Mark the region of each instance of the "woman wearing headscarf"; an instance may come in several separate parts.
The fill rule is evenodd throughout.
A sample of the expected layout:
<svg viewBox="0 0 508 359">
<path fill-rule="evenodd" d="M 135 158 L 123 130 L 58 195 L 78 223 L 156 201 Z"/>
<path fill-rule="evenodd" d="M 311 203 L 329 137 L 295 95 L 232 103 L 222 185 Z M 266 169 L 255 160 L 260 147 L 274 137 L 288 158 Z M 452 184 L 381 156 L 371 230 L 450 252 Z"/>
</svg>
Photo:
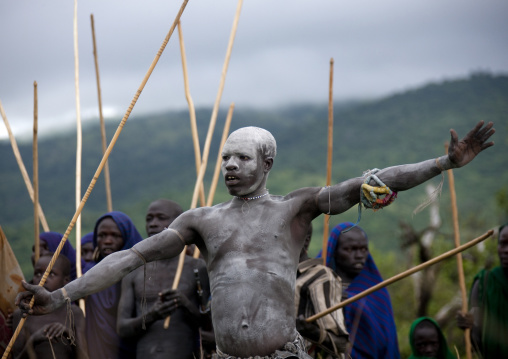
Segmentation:
<svg viewBox="0 0 508 359">
<path fill-rule="evenodd" d="M 114 359 L 119 358 L 134 358 L 136 351 L 132 343 L 122 341 L 116 332 L 117 310 L 121 293 L 121 281 L 109 287 L 86 298 L 86 317 L 88 348 L 90 358 Z M 93 241 L 95 250 L 93 262 L 88 262 L 85 271 L 90 269 L 108 255 L 117 251 L 129 249 L 143 239 L 128 216 L 122 212 L 114 211 L 105 214 L 97 220 L 93 234 Z"/>
<path fill-rule="evenodd" d="M 43 232 L 39 234 L 39 242 L 40 256 L 47 254 L 47 255 L 51 255 L 55 253 L 63 237 L 61 233 L 48 231 L 50 232 Z M 60 253 L 62 255 L 68 258 L 71 264 L 71 270 L 70 275 L 72 280 L 76 279 L 76 252 L 71 243 L 67 240 L 64 245 Z M 36 263 L 35 262 L 35 255 L 33 250 L 32 257 L 32 264 Z"/>
<path fill-rule="evenodd" d="M 421 359 L 425 358 L 446 359 L 454 359 L 455 357 L 451 352 L 448 347 L 446 339 L 439 325 L 431 317 L 420 317 L 413 322 L 410 329 L 409 340 L 412 352 L 411 356 L 407 359 Z"/>
<path fill-rule="evenodd" d="M 89 232 L 82 237 L 81 242 L 81 256 L 84 262 L 89 262 L 93 261 L 93 254 L 94 250 L 93 243 L 93 232 Z"/>
<path fill-rule="evenodd" d="M 390 296 L 385 287 L 344 307 L 343 311 L 347 329 L 350 334 L 350 355 L 354 358 L 400 358 L 397 336 Z M 373 259 L 368 250 L 368 238 L 364 230 L 350 222 L 344 222 L 336 226 L 331 232 L 328 240 L 326 265 L 336 271 L 342 279 L 343 289 L 343 297 L 351 297 L 383 281 Z M 317 257 L 322 257 L 320 252 Z"/>
</svg>

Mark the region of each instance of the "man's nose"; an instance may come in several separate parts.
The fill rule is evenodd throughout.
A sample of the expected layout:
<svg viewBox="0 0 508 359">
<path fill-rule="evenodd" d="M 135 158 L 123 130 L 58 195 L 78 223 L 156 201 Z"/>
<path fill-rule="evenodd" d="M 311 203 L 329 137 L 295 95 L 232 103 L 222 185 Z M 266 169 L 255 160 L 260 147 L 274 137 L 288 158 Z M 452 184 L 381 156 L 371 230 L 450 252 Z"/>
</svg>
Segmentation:
<svg viewBox="0 0 508 359">
<path fill-rule="evenodd" d="M 356 250 L 355 249 L 354 254 L 355 258 L 361 258 L 365 257 L 365 256 L 364 252 L 360 249 Z"/>
<path fill-rule="evenodd" d="M 238 169 L 238 167 L 237 163 L 233 159 L 229 159 L 226 163 L 225 169 L 226 168 L 228 170 L 233 170 Z"/>
</svg>

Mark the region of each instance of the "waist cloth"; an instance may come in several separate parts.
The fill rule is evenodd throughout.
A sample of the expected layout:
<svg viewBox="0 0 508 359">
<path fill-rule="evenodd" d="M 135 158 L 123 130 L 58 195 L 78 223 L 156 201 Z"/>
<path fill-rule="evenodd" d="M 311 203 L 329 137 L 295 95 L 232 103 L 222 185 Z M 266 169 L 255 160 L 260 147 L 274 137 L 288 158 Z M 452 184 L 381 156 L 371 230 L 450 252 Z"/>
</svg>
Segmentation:
<svg viewBox="0 0 508 359">
<path fill-rule="evenodd" d="M 251 356 L 247 358 L 243 358 L 234 356 L 224 353 L 218 348 L 216 348 L 216 353 L 212 354 L 212 359 L 286 359 L 290 358 L 297 359 L 313 359 L 305 352 L 305 347 L 304 340 L 298 332 L 294 341 L 286 343 L 282 348 L 269 355 L 265 356 Z"/>
</svg>

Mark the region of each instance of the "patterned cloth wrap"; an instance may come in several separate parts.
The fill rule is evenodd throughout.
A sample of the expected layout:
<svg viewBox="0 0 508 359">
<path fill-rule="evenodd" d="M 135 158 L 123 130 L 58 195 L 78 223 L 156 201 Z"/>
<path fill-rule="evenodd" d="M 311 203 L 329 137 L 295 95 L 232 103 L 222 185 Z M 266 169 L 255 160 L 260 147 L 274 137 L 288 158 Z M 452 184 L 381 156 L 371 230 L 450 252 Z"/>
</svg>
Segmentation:
<svg viewBox="0 0 508 359">
<path fill-rule="evenodd" d="M 273 353 L 267 356 L 251 356 L 247 358 L 242 358 L 234 356 L 229 355 L 224 353 L 217 348 L 216 350 L 217 352 L 212 355 L 212 359 L 284 359 L 288 358 L 305 359 L 313 359 L 306 353 L 305 349 L 304 340 L 298 332 L 297 337 L 293 342 L 289 342 L 285 344 L 281 350 L 277 350 Z"/>
</svg>

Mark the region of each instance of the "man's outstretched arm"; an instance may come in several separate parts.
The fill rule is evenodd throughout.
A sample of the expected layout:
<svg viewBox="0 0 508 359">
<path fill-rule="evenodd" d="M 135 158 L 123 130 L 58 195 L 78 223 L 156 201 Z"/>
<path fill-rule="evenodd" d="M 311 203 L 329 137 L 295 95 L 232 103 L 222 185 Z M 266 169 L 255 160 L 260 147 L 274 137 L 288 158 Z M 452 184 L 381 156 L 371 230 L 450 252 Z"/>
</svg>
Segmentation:
<svg viewBox="0 0 508 359">
<path fill-rule="evenodd" d="M 50 293 L 45 288 L 23 282 L 23 287 L 28 290 L 17 295 L 16 303 L 24 313 L 39 315 L 49 313 L 63 305 L 68 298 L 71 302 L 102 290 L 121 280 L 125 275 L 147 262 L 168 258 L 176 256 L 183 250 L 185 243 L 181 234 L 174 230 L 168 229 L 138 243 L 132 249 L 120 251 L 110 254 L 81 277 L 71 282 L 61 289 Z M 32 295 L 36 296 L 33 308 L 29 309 L 29 303 Z"/>
<path fill-rule="evenodd" d="M 376 173 L 377 177 L 393 191 L 404 191 L 423 183 L 439 174 L 445 170 L 462 167 L 470 162 L 482 151 L 489 147 L 493 146 L 494 142 L 487 142 L 495 132 L 492 121 L 484 126 L 484 122 L 480 121 L 464 138 L 459 141 L 456 133 L 452 128 L 448 155 L 417 163 L 390 167 L 383 169 Z M 344 212 L 360 201 L 360 188 L 364 179 L 361 177 L 357 177 L 324 189 L 319 193 L 318 200 L 318 204 L 319 210 L 323 213 L 338 214 Z M 378 185 L 371 181 L 370 185 Z"/>
</svg>

